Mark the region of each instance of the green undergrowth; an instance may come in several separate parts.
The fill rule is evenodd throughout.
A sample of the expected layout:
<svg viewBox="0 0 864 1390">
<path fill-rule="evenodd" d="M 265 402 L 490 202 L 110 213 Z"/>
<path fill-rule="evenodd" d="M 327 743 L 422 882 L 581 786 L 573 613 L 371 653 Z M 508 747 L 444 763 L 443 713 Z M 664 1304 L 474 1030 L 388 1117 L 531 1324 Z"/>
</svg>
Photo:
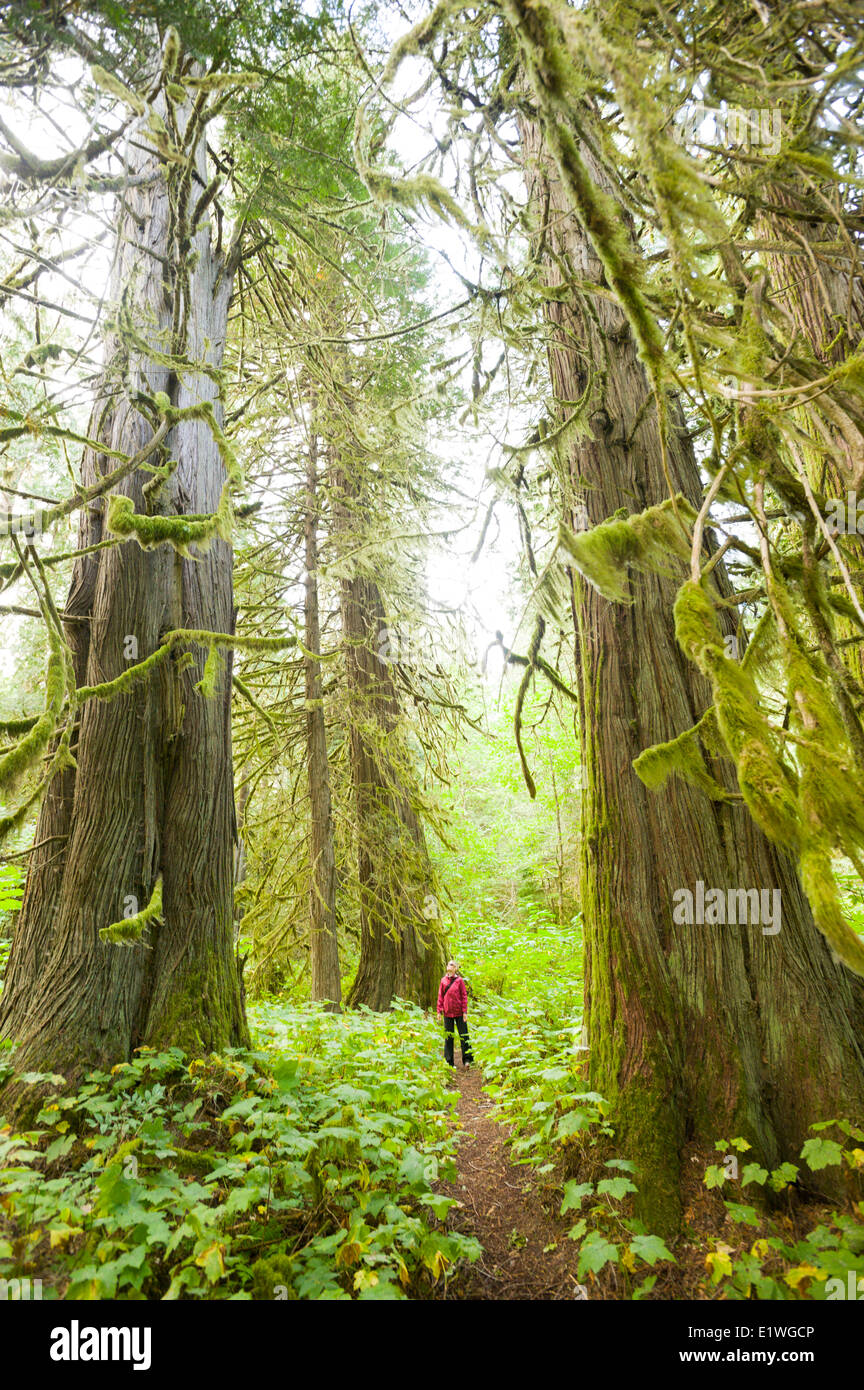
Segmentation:
<svg viewBox="0 0 864 1390">
<path fill-rule="evenodd" d="M 0 993 L 2 993 L 3 979 L 11 947 L 11 932 L 13 915 L 20 907 L 23 896 L 24 872 L 22 868 L 15 864 L 0 865 Z"/>
<path fill-rule="evenodd" d="M 531 1167 L 536 1177 L 538 1192 L 572 1223 L 565 1236 L 578 1244 L 577 1277 L 592 1286 L 614 1266 L 617 1296 L 642 1298 L 653 1289 L 657 1276 L 652 1271 L 659 1262 L 675 1262 L 666 1244 L 630 1212 L 628 1198 L 637 1191 L 634 1164 L 612 1150 L 613 1132 L 605 1117 L 604 1097 L 590 1090 L 586 1079 L 581 1009 L 570 1004 L 580 993 L 572 980 L 539 978 L 532 1000 L 489 999 L 479 1008 L 476 1028 L 486 1090 L 495 1102 L 495 1117 L 508 1128 L 513 1162 Z"/>
<path fill-rule="evenodd" d="M 566 1237 L 578 1245 L 577 1277 L 592 1286 L 614 1266 L 617 1296 L 642 1298 L 653 1289 L 657 1276 L 651 1271 L 661 1262 L 675 1262 L 666 1244 L 630 1213 L 628 1198 L 637 1191 L 633 1162 L 615 1154 L 603 1097 L 590 1090 L 586 1075 L 587 1049 L 583 1041 L 582 950 L 581 922 L 576 918 L 564 928 L 556 924 L 549 914 L 535 913 L 515 927 L 473 921 L 466 931 L 459 958 L 477 1001 L 472 1025 L 475 1054 L 482 1067 L 484 1088 L 495 1103 L 494 1117 L 507 1128 L 512 1160 L 533 1170 L 539 1196 L 571 1222 Z"/>
<path fill-rule="evenodd" d="M 577 1275 L 594 1298 L 681 1298 L 785 1300 L 836 1299 L 864 1295 L 864 1203 L 849 1200 L 836 1206 L 806 1202 L 809 1175 L 831 1166 L 851 1175 L 864 1170 L 864 1132 L 845 1121 L 816 1123 L 796 1165 L 787 1162 L 771 1173 L 746 1159 L 746 1140 L 716 1142 L 724 1161 L 708 1166 L 703 1185 L 703 1212 L 693 1214 L 680 1238 L 668 1244 L 632 1215 L 640 1175 L 626 1154 L 617 1151 L 604 1099 L 589 1088 L 582 1034 L 581 943 L 576 922 L 566 931 L 549 921 L 512 928 L 472 922 L 459 956 L 473 993 L 472 1043 L 498 1120 L 507 1128 L 512 1160 L 533 1172 L 539 1197 L 569 1223 L 565 1238 L 577 1242 Z"/>
<path fill-rule="evenodd" d="M 517 921 L 491 922 L 470 911 L 463 912 L 459 936 L 450 943 L 475 998 L 486 1006 L 497 1004 L 497 1000 L 536 1003 L 549 1023 L 568 1020 L 582 1006 L 581 983 L 582 935 L 581 920 L 577 915 L 566 925 L 559 925 L 545 908 L 529 902 L 522 907 Z"/>
<path fill-rule="evenodd" d="M 802 1147 L 799 1164 L 783 1163 L 772 1172 L 746 1158 L 749 1145 L 744 1139 L 718 1140 L 715 1146 L 723 1160 L 707 1167 L 703 1181 L 707 1190 L 716 1192 L 727 1214 L 723 1238 L 711 1237 L 704 1260 L 713 1297 L 733 1299 L 838 1301 L 864 1298 L 864 1202 L 850 1200 L 842 1210 L 827 1205 L 815 1210 L 800 1207 L 795 1200 L 800 1177 L 830 1169 L 858 1178 L 864 1166 L 864 1131 L 846 1120 L 819 1122 L 811 1126 L 811 1136 Z M 764 1209 L 763 1194 L 770 1194 L 776 1210 L 769 1213 Z"/>
<path fill-rule="evenodd" d="M 435 1182 L 454 1178 L 452 1123 L 453 1092 L 446 1087 L 438 1029 L 418 1008 L 400 1002 L 386 1017 L 362 1011 L 339 1016 L 273 1001 L 252 1010 L 257 1051 L 234 1050 L 191 1063 L 177 1048 L 158 1053 L 139 1048 L 131 1062 L 89 1076 L 74 1095 L 51 1078 L 34 1129 L 18 1135 L 0 1121 L 0 1279 L 41 1279 L 44 1299 L 394 1299 L 424 1295 L 481 1252 L 475 1240 L 445 1231 L 444 1220 L 453 1201 L 433 1191 Z"/>
<path fill-rule="evenodd" d="M 707 1210 L 669 1245 L 631 1214 L 640 1179 L 634 1163 L 617 1152 L 603 1097 L 587 1088 L 581 1039 L 581 1015 L 561 1008 L 563 989 L 554 984 L 549 994 L 539 987 L 532 1002 L 491 998 L 479 1005 L 474 1022 L 475 1050 L 482 1062 L 485 1088 L 494 1101 L 496 1118 L 507 1126 L 513 1161 L 534 1171 L 540 1195 L 571 1223 L 566 1236 L 578 1244 L 577 1274 L 595 1298 L 698 1297 L 728 1300 L 832 1300 L 864 1297 L 864 1201 L 814 1205 L 803 1197 L 815 1174 L 828 1167 L 859 1177 L 864 1167 L 864 1131 L 846 1120 L 815 1123 L 797 1164 L 785 1163 L 771 1172 L 746 1159 L 747 1141 L 716 1141 L 724 1161 L 709 1165 L 703 1178 Z"/>
</svg>

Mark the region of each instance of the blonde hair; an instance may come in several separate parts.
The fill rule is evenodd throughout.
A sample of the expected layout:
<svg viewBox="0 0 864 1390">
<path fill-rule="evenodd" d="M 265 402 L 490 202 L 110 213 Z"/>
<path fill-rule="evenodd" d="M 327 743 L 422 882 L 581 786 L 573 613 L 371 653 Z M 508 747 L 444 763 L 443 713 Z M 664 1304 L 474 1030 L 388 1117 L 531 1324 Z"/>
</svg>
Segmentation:
<svg viewBox="0 0 864 1390">
<path fill-rule="evenodd" d="M 455 970 L 459 969 L 457 963 L 454 959 L 447 962 L 447 970 L 449 971 L 451 967 Z"/>
</svg>

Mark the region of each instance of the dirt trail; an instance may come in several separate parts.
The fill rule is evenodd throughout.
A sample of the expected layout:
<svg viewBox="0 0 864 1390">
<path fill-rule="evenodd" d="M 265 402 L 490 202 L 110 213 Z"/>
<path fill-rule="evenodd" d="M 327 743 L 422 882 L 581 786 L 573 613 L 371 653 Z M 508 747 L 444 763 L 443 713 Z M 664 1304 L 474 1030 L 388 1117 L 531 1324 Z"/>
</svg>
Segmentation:
<svg viewBox="0 0 864 1390">
<path fill-rule="evenodd" d="M 460 1300 L 552 1300 L 584 1298 L 576 1277 L 577 1245 L 566 1237 L 570 1223 L 557 1217 L 555 1205 L 544 1211 L 535 1173 L 529 1168 L 511 1164 L 504 1129 L 491 1118 L 492 1101 L 481 1089 L 482 1078 L 478 1069 L 457 1067 L 452 1078 L 459 1091 L 458 1114 L 461 1127 L 457 1159 L 459 1175 L 455 1183 L 440 1187 L 463 1204 L 449 1214 L 448 1227 L 477 1237 L 485 1249 L 480 1261 L 461 1272 L 449 1297 Z"/>
</svg>

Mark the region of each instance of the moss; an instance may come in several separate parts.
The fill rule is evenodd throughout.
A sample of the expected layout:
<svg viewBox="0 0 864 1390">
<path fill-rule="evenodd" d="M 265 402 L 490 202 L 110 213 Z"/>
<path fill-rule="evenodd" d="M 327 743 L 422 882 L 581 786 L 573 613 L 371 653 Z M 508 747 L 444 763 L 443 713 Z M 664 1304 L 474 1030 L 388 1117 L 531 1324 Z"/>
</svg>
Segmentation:
<svg viewBox="0 0 864 1390">
<path fill-rule="evenodd" d="M 794 775 L 780 761 L 766 742 L 758 737 L 743 741 L 736 759 L 737 776 L 743 797 L 754 818 L 769 838 L 786 849 L 796 851 L 800 844 L 798 813 Z"/>
<path fill-rule="evenodd" d="M 775 616 L 771 608 L 766 608 L 756 625 L 741 660 L 742 669 L 758 674 L 762 680 L 773 679 L 778 685 L 782 680 L 782 670 L 780 664 L 780 651 Z"/>
<path fill-rule="evenodd" d="M 34 727 L 40 716 L 36 715 L 5 721 L 0 721 L 0 732 L 13 737 L 20 734 L 24 734 Z"/>
<path fill-rule="evenodd" d="M 751 674 L 739 663 L 727 657 L 712 603 L 701 584 L 688 580 L 679 591 L 674 608 L 676 636 L 684 652 L 711 681 L 717 725 L 726 748 L 735 762 L 742 794 L 757 823 L 773 841 L 791 849 L 797 848 L 800 840 L 798 820 L 797 777 L 780 756 L 778 736 L 759 709 L 757 690 Z"/>
<path fill-rule="evenodd" d="M 242 650 L 276 652 L 296 645 L 296 638 L 292 636 L 282 638 L 242 637 L 235 634 L 214 632 L 206 630 L 176 629 L 167 634 L 161 646 L 146 658 L 130 667 L 114 679 L 92 686 L 79 687 L 75 694 L 79 703 L 92 698 L 107 700 L 128 692 L 133 686 L 149 676 L 153 669 L 167 658 L 177 645 L 196 644 L 212 650 L 216 648 L 237 648 Z"/>
<path fill-rule="evenodd" d="M 831 864 L 831 859 L 826 847 L 814 840 L 806 845 L 800 860 L 802 883 L 813 911 L 815 922 L 839 958 L 859 976 L 864 976 L 864 942 L 846 923 L 841 909 Z"/>
<path fill-rule="evenodd" d="M 135 512 L 133 500 L 125 495 L 114 494 L 109 497 L 106 524 L 108 532 L 123 539 L 135 538 L 142 549 L 151 549 L 168 542 L 182 555 L 190 557 L 189 545 L 195 544 L 201 549 L 206 549 L 219 530 L 217 515 L 148 515 Z"/>
<path fill-rule="evenodd" d="M 795 738 L 797 774 L 783 760 L 779 753 L 780 737 L 758 709 L 758 693 L 750 671 L 725 656 L 712 605 L 702 586 L 689 581 L 680 589 L 675 608 L 676 634 L 683 650 L 711 680 L 718 727 L 735 764 L 742 794 L 757 823 L 772 841 L 797 853 L 802 880 L 816 923 L 838 956 L 855 972 L 864 975 L 864 945 L 843 919 L 832 868 L 832 853 L 852 854 L 853 859 L 864 847 L 864 785 L 844 725 L 832 700 L 830 673 L 820 653 L 810 650 L 801 635 L 793 604 L 781 581 L 774 574 L 768 588 L 774 614 L 771 639 L 779 649 L 789 706 L 790 732 Z M 654 766 L 663 768 L 663 745 Z"/>
<path fill-rule="evenodd" d="M 166 28 L 162 44 L 162 61 L 163 69 L 166 79 L 175 76 L 178 71 L 182 49 L 178 31 L 172 24 Z"/>
<path fill-rule="evenodd" d="M 201 77 L 188 77 L 184 79 L 186 86 L 193 90 L 210 93 L 215 92 L 220 93 L 241 89 L 249 89 L 258 85 L 264 80 L 263 74 L 247 71 L 235 72 L 214 72 Z"/>
<path fill-rule="evenodd" d="M 215 693 L 217 680 L 223 664 L 218 648 L 215 643 L 210 645 L 202 678 L 195 687 L 206 698 L 212 698 Z"/>
<path fill-rule="evenodd" d="M 669 742 L 657 744 L 645 750 L 633 763 L 634 769 L 647 788 L 655 790 L 662 786 L 672 774 L 677 774 L 686 781 L 704 791 L 712 800 L 721 801 L 729 799 L 729 793 L 706 769 L 697 726 L 688 730 Z"/>
<path fill-rule="evenodd" d="M 153 516 L 135 513 L 133 500 L 117 493 L 108 497 L 107 528 L 110 533 L 123 539 L 135 538 L 143 548 L 149 549 L 165 543 L 171 544 L 183 555 L 189 555 L 188 546 L 195 544 L 205 550 L 216 535 L 229 542 L 232 534 L 234 517 L 233 496 L 243 483 L 243 473 L 234 449 L 217 420 L 212 402 L 203 401 L 182 409 L 172 407 L 166 393 L 156 393 L 152 401 L 171 426 L 183 420 L 199 420 L 206 424 L 212 434 L 225 469 L 226 477 L 215 513 L 203 515 Z M 171 359 L 173 367 L 195 365 Z"/>
<path fill-rule="evenodd" d="M 141 911 L 134 915 L 99 929 L 99 935 L 102 940 L 116 945 L 131 946 L 141 943 L 142 936 L 147 927 L 163 920 L 162 879 L 160 875 L 156 882 L 149 902 Z"/>
<path fill-rule="evenodd" d="M 627 566 L 662 573 L 670 573 L 672 556 L 684 562 L 689 558 L 690 542 L 684 525 L 695 521 L 696 513 L 687 500 L 679 496 L 624 519 L 611 519 L 585 532 L 573 533 L 564 524 L 559 525 L 558 541 L 584 577 L 606 598 L 619 602 L 628 602 Z"/>
<path fill-rule="evenodd" d="M 44 710 L 23 738 L 0 759 L 0 789 L 7 792 L 17 786 L 24 774 L 38 761 L 56 730 L 63 711 L 66 691 L 66 663 L 62 639 L 53 624 L 49 622 L 48 628 L 49 654 L 46 673 L 46 693 Z"/>
<path fill-rule="evenodd" d="M 250 1040 L 240 1000 L 240 979 L 211 952 L 207 956 L 199 955 L 195 960 L 185 959 L 183 973 L 175 978 L 171 993 L 161 996 L 157 1007 L 152 1005 L 146 1042 L 158 1050 L 177 1046 L 190 1057 L 206 1056 L 232 1046 L 250 1046 Z"/>
<path fill-rule="evenodd" d="M 293 1261 L 289 1255 L 278 1254 L 256 1261 L 252 1268 L 252 1296 L 255 1301 L 272 1301 L 282 1289 L 286 1289 L 288 1300 L 296 1299 L 296 1294 L 293 1290 Z"/>
<path fill-rule="evenodd" d="M 120 81 L 114 74 L 97 64 L 90 64 L 91 76 L 98 86 L 105 92 L 128 105 L 138 116 L 143 116 L 147 110 L 145 101 L 137 94 Z"/>
</svg>

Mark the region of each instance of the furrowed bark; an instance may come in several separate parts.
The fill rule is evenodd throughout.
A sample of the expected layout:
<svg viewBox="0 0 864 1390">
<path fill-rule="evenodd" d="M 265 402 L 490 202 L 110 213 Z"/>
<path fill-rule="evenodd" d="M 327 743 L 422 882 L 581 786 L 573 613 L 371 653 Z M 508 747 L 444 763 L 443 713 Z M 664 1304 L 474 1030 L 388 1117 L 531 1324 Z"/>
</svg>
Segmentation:
<svg viewBox="0 0 864 1390">
<path fill-rule="evenodd" d="M 860 982 L 838 964 L 815 926 L 791 861 L 766 840 L 741 805 L 715 802 L 676 778 L 659 794 L 648 791 L 633 771 L 633 761 L 646 746 L 673 738 L 697 722 L 711 700 L 708 687 L 676 645 L 672 615 L 674 581 L 641 574 L 631 579 L 632 605 L 612 604 L 575 578 L 574 605 L 581 675 L 583 759 L 587 784 L 583 802 L 582 895 L 586 940 L 586 1008 L 591 1084 L 610 1104 L 619 1150 L 637 1162 L 641 1213 L 654 1229 L 673 1232 L 680 1224 L 682 1167 L 692 1146 L 706 1148 L 718 1138 L 745 1137 L 765 1167 L 797 1158 L 812 1121 L 864 1114 L 864 993 Z M 681 428 L 672 435 L 665 478 L 655 406 L 630 327 L 612 297 L 573 292 L 561 302 L 547 302 L 550 370 L 556 399 L 578 401 L 594 376 L 588 413 L 594 439 L 575 438 L 566 460 L 573 510 L 565 521 L 580 530 L 575 503 L 584 505 L 591 526 L 623 507 L 629 515 L 663 501 L 673 489 L 698 506 L 702 489 L 692 448 Z M 601 264 L 568 201 L 537 124 L 527 119 L 522 127 L 526 172 L 536 215 L 547 207 L 545 277 L 550 286 L 571 278 L 604 285 Z M 759 925 L 689 926 L 672 922 L 673 894 L 702 880 L 706 887 L 781 890 L 781 931 L 766 936 Z M 585 147 L 580 152 L 597 184 L 605 179 Z M 715 580 L 728 594 L 728 580 L 718 563 Z M 711 769 L 727 786 L 731 781 L 722 766 Z"/>
<path fill-rule="evenodd" d="M 314 433 L 310 442 L 307 466 L 305 533 L 305 640 L 304 667 L 307 738 L 307 762 L 310 804 L 310 933 L 311 998 L 327 1002 L 332 1010 L 339 1011 L 341 1003 L 341 980 L 335 910 L 335 864 L 329 768 L 320 661 L 321 648 L 318 591 L 318 440 Z"/>
<path fill-rule="evenodd" d="M 363 1004 L 378 1011 L 388 1010 L 397 995 L 430 1008 L 435 1000 L 442 961 L 433 921 L 423 916 L 432 874 L 423 827 L 413 807 L 404 771 L 392 755 L 390 747 L 399 716 L 399 696 L 379 645 L 388 625 L 381 594 L 373 578 L 356 571 L 342 578 L 340 600 L 349 710 L 351 760 L 355 799 L 361 926 L 360 959 L 348 1000 L 351 1007 Z M 338 551 L 349 550 L 361 489 L 345 466 L 333 469 L 334 523 Z"/>
<path fill-rule="evenodd" d="M 248 1041 L 232 934 L 234 814 L 230 729 L 231 661 L 224 661 L 211 699 L 193 689 L 203 672 L 203 654 L 194 648 L 190 666 L 172 658 L 147 680 L 109 701 L 89 700 L 82 709 L 74 748 L 78 769 L 56 779 L 43 803 L 35 840 L 62 833 L 67 839 L 37 852 L 31 866 L 0 1007 L 0 1034 L 18 1043 L 17 1069 L 50 1068 L 72 1074 L 126 1059 L 137 1045 L 179 1045 L 196 1054 Z M 165 392 L 176 408 L 212 401 L 217 421 L 222 417 L 217 382 L 198 367 L 175 371 L 152 354 L 169 352 L 179 264 L 166 169 L 143 139 L 130 140 L 129 174 L 148 176 L 125 191 L 119 203 L 110 299 L 128 312 L 145 346 L 121 331 L 106 341 L 103 394 L 90 428 L 106 445 L 131 455 L 149 439 L 153 426 L 135 405 L 135 394 Z M 232 547 L 217 537 L 205 553 L 187 559 L 166 544 L 148 552 L 131 540 L 78 562 L 65 611 L 82 619 L 66 622 L 79 685 L 111 680 L 156 649 L 164 632 L 177 627 L 233 631 Z M 226 255 L 212 250 L 207 220 L 192 235 L 185 313 L 185 356 L 218 372 L 222 361 L 233 270 Z M 154 509 L 169 515 L 214 512 L 225 478 L 224 465 L 206 420 L 179 421 L 167 436 L 165 457 L 178 465 L 160 489 Z M 149 929 L 149 941 L 125 948 L 100 941 L 99 929 L 127 915 L 132 898 L 143 908 L 162 874 L 164 922 Z M 118 489 L 133 499 L 137 513 L 149 510 L 143 489 L 152 475 L 139 469 Z M 103 537 L 102 504 L 82 515 L 80 541 L 88 545 Z M 85 485 L 103 476 L 108 461 L 88 453 L 82 462 Z M 198 182 L 207 184 L 203 131 L 194 154 Z"/>
</svg>

